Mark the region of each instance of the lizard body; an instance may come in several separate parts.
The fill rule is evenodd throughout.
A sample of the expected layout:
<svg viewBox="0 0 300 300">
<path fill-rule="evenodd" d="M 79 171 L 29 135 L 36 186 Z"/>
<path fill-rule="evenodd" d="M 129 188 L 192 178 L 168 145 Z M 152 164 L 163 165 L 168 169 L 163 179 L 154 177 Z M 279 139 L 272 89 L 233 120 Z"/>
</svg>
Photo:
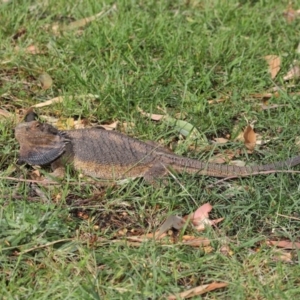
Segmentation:
<svg viewBox="0 0 300 300">
<path fill-rule="evenodd" d="M 64 131 L 60 131 L 46 123 L 41 123 L 37 121 L 20 123 L 15 129 L 15 136 L 20 145 L 20 161 L 25 162 L 31 165 L 45 165 L 51 163 L 54 169 L 60 167 L 62 163 L 69 162 L 73 164 L 76 170 L 83 172 L 86 175 L 108 180 L 115 180 L 129 178 L 143 177 L 149 181 L 167 174 L 167 167 L 179 172 L 185 172 L 216 177 L 241 177 L 259 173 L 260 172 L 292 167 L 300 163 L 300 155 L 286 160 L 272 164 L 240 167 L 204 162 L 170 153 L 162 147 L 146 143 L 130 137 L 118 132 L 105 130 L 97 127 L 86 129 L 81 129 Z"/>
</svg>

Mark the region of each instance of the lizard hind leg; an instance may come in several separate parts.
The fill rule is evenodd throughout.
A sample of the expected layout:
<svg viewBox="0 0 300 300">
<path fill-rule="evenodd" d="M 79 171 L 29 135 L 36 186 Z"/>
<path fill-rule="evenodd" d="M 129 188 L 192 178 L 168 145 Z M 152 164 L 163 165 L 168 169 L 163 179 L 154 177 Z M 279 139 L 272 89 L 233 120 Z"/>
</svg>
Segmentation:
<svg viewBox="0 0 300 300">
<path fill-rule="evenodd" d="M 164 181 L 164 178 L 168 173 L 166 166 L 159 162 L 156 162 L 151 168 L 147 170 L 143 177 L 146 182 L 150 184 L 156 186 L 158 183 L 160 178 L 163 182 L 165 184 L 167 183 L 165 179 Z"/>
</svg>

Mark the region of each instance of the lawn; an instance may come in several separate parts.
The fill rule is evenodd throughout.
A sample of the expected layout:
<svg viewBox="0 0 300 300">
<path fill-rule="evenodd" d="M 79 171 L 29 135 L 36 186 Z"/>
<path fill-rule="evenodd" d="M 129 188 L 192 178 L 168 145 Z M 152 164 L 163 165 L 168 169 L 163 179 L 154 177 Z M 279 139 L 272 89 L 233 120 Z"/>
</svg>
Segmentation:
<svg viewBox="0 0 300 300">
<path fill-rule="evenodd" d="M 227 285 L 204 294 L 204 299 L 290 299 L 300 297 L 299 249 L 284 249 L 271 246 L 269 241 L 300 242 L 300 192 L 298 168 L 293 168 L 294 172 L 280 172 L 221 181 L 217 178 L 184 174 L 168 177 L 168 182 L 152 186 L 141 180 L 128 181 L 122 185 L 102 187 L 70 168 L 61 184 L 53 187 L 31 183 L 33 167 L 17 164 L 19 148 L 13 129 L 32 105 L 42 105 L 34 109 L 43 121 L 52 122 L 61 129 L 69 129 L 79 125 L 108 125 L 118 121 L 117 130 L 144 141 L 155 141 L 181 155 L 214 162 L 220 157 L 229 162 L 241 161 L 249 165 L 262 164 L 283 160 L 299 154 L 300 91 L 298 87 L 299 77 L 295 72 L 289 81 L 285 77 L 293 65 L 297 68 L 300 21 L 297 3 L 285 14 L 290 1 L 224 1 L 220 0 L 136 1 L 2 1 L 0 5 L 0 260 L 0 299 L 166 299 L 195 287 L 216 282 Z M 224 218 L 222 222 L 201 232 L 189 225 L 185 229 L 168 231 L 172 240 L 149 238 L 142 242 L 133 242 L 128 238 L 154 233 L 169 216 L 190 214 L 205 202 L 212 205 L 211 219 Z M 254 150 L 249 151 L 239 137 L 248 123 L 253 123 L 259 141 Z M 281 60 L 279 73 L 271 77 L 266 55 L 277 55 Z M 182 242 L 184 234 L 194 238 L 205 237 L 211 245 L 193 247 Z M 174 119 L 196 127 L 192 134 L 186 135 L 174 125 Z M 167 115 L 169 119 L 154 121 L 142 112 Z M 57 97 L 61 100 L 42 106 L 47 101 Z M 226 143 L 216 143 L 215 138 L 224 138 Z M 99 14 L 96 19 L 82 20 Z"/>
</svg>

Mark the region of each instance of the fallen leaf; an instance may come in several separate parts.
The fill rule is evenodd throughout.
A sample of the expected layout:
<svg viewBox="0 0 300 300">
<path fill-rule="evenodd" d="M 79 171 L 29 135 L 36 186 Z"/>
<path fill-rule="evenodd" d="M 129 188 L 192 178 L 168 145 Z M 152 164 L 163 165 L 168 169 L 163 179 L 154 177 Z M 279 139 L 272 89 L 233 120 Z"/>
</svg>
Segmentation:
<svg viewBox="0 0 300 300">
<path fill-rule="evenodd" d="M 42 89 L 46 90 L 50 88 L 52 86 L 53 82 L 52 78 L 51 77 L 48 73 L 44 73 L 40 75 L 39 75 L 38 79 L 40 82 L 42 86 Z"/>
<path fill-rule="evenodd" d="M 300 68 L 297 62 L 294 62 L 294 66 L 292 66 L 290 70 L 288 72 L 283 78 L 284 81 L 289 81 L 287 80 L 295 79 L 300 77 Z"/>
<path fill-rule="evenodd" d="M 209 213 L 212 209 L 212 207 L 210 203 L 207 203 L 203 205 L 196 210 L 195 213 L 191 214 L 190 217 L 194 225 L 198 225 L 200 221 L 201 222 L 203 221 L 201 220 L 207 219 L 209 217 Z"/>
<path fill-rule="evenodd" d="M 210 243 L 211 243 L 209 239 L 202 237 L 198 237 L 186 235 L 183 235 L 181 241 L 178 242 L 178 240 L 173 238 L 165 233 L 164 233 L 160 235 L 159 234 L 158 230 L 157 232 L 144 235 L 140 236 L 132 236 L 126 237 L 126 240 L 131 242 L 138 243 L 143 243 L 154 239 L 159 240 L 161 245 L 167 245 L 171 243 L 176 243 L 180 245 L 184 245 L 194 247 L 198 247 L 196 248 L 202 247 L 205 252 L 206 250 L 206 253 L 212 252 L 213 249 L 211 248 Z M 138 246 L 136 243 L 134 246 Z"/>
<path fill-rule="evenodd" d="M 36 180 L 41 181 L 43 180 L 43 175 L 41 174 L 39 169 L 36 169 L 30 172 L 30 177 L 32 180 Z"/>
<path fill-rule="evenodd" d="M 218 154 L 209 158 L 208 161 L 209 163 L 222 164 L 226 163 L 228 161 L 226 156 L 220 153 L 221 154 Z"/>
<path fill-rule="evenodd" d="M 223 283 L 213 282 L 210 284 L 202 285 L 188 290 L 175 295 L 171 295 L 167 297 L 168 300 L 185 299 L 191 298 L 197 296 L 197 295 L 201 295 L 208 292 L 228 286 L 228 284 L 227 283 Z"/>
<path fill-rule="evenodd" d="M 214 138 L 214 141 L 219 144 L 224 144 L 228 142 L 229 140 L 225 138 Z"/>
<path fill-rule="evenodd" d="M 258 134 L 256 134 L 256 145 L 264 145 L 270 142 L 271 141 L 273 141 L 279 138 L 276 137 L 272 138 L 273 139 L 267 139 L 269 140 L 264 139 L 262 135 Z"/>
<path fill-rule="evenodd" d="M 203 237 L 199 237 L 184 235 L 182 238 L 182 239 L 181 243 L 188 246 L 195 247 L 210 247 L 210 243 L 211 243 L 209 239 Z M 211 248 L 210 250 L 212 250 Z"/>
<path fill-rule="evenodd" d="M 202 231 L 206 229 L 204 228 L 208 225 L 210 226 L 215 225 L 223 220 L 225 218 L 214 219 L 216 220 L 210 220 L 209 217 L 209 213 L 212 209 L 212 207 L 210 203 L 206 203 L 200 207 L 193 213 L 183 217 L 186 220 L 190 220 L 195 227 L 195 229 L 198 231 Z"/>
<path fill-rule="evenodd" d="M 26 48 L 26 52 L 34 55 L 38 54 L 42 54 L 43 52 L 40 51 L 38 47 L 34 45 L 31 45 Z"/>
<path fill-rule="evenodd" d="M 238 154 L 238 151 L 226 150 L 222 153 L 219 153 L 211 157 L 210 157 L 208 161 L 212 163 L 217 163 L 221 164 L 229 162 Z"/>
<path fill-rule="evenodd" d="M 100 125 L 100 127 L 102 127 L 106 130 L 112 130 L 116 129 L 119 122 L 117 121 L 114 122 L 110 124 Z"/>
<path fill-rule="evenodd" d="M 204 229 L 208 226 L 206 225 L 212 226 L 216 225 L 224 220 L 224 218 L 220 218 L 218 219 L 211 220 L 207 219 L 204 219 L 202 222 L 195 226 L 195 228 L 197 231 L 201 231 L 206 230 Z"/>
<path fill-rule="evenodd" d="M 287 251 L 283 249 L 277 249 L 272 257 L 274 261 L 281 261 L 287 263 L 292 263 L 294 262 L 293 255 L 290 251 Z"/>
<path fill-rule="evenodd" d="M 279 56 L 275 55 L 268 55 L 263 58 L 267 61 L 269 68 L 269 73 L 271 74 L 271 78 L 274 79 L 280 70 L 281 60 Z"/>
<path fill-rule="evenodd" d="M 90 123 L 85 119 L 77 119 L 79 120 L 75 120 L 74 123 L 74 129 L 81 129 L 89 127 L 87 125 Z"/>
<path fill-rule="evenodd" d="M 186 221 L 182 218 L 178 216 L 172 215 L 174 216 L 169 216 L 165 221 L 160 227 L 158 234 L 158 236 L 160 236 L 167 231 L 172 228 L 179 230 L 185 225 Z"/>
<path fill-rule="evenodd" d="M 278 247 L 286 249 L 300 249 L 300 242 L 281 241 L 267 241 L 268 246 L 269 245 Z"/>
<path fill-rule="evenodd" d="M 221 254 L 228 257 L 228 256 L 232 256 L 234 253 L 230 248 L 228 245 L 222 245 L 219 251 L 220 251 Z"/>
<path fill-rule="evenodd" d="M 244 141 L 246 148 L 250 150 L 251 151 L 253 151 L 255 147 L 256 143 L 256 135 L 251 125 L 249 125 L 245 128 L 243 136 L 244 137 Z"/>
<path fill-rule="evenodd" d="M 156 114 L 152 114 L 144 112 L 143 110 L 138 107 L 137 110 L 144 116 L 148 117 L 152 120 L 157 121 L 159 121 L 166 117 L 166 115 Z"/>
<path fill-rule="evenodd" d="M 0 116 L 1 116 L 5 118 L 11 117 L 12 115 L 12 114 L 5 110 L 1 109 L 0 110 Z"/>
<path fill-rule="evenodd" d="M 294 10 L 291 5 L 290 3 L 287 9 L 283 14 L 288 23 L 290 23 L 294 21 L 300 14 L 300 10 Z"/>
<path fill-rule="evenodd" d="M 35 55 L 38 54 L 42 54 L 45 52 L 41 52 L 38 48 L 37 46 L 33 45 L 31 45 L 24 49 L 19 47 L 17 44 L 14 48 L 15 51 L 18 52 L 23 51 L 27 53 Z"/>
</svg>

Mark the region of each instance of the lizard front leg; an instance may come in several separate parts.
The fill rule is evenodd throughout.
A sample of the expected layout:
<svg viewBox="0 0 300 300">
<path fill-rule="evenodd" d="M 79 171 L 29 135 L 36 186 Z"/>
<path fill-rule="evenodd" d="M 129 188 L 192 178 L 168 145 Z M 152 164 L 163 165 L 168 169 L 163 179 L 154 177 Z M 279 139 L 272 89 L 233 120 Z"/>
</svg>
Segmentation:
<svg viewBox="0 0 300 300">
<path fill-rule="evenodd" d="M 52 172 L 48 174 L 50 175 L 48 176 L 60 179 L 63 179 L 65 175 L 65 166 L 62 159 L 60 158 L 51 163 L 51 166 Z"/>
</svg>

